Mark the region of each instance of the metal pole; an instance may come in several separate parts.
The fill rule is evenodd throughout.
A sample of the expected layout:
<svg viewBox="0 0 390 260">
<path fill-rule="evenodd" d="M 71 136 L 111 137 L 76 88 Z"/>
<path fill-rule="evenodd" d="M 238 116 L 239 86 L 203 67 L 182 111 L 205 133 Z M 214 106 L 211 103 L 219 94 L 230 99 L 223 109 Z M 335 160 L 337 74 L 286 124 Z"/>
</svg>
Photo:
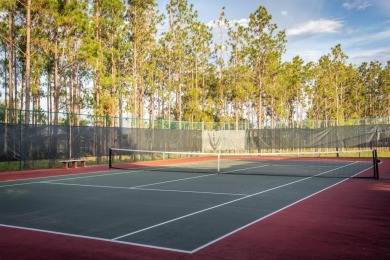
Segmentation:
<svg viewBox="0 0 390 260">
<path fill-rule="evenodd" d="M 22 151 L 22 140 L 23 136 L 22 133 L 22 111 L 20 108 L 19 113 L 19 132 L 20 130 L 19 136 L 20 134 L 19 139 L 19 158 L 20 156 L 19 163 L 19 170 L 21 171 L 23 167 L 22 160 L 23 160 Z"/>
<path fill-rule="evenodd" d="M 112 168 L 112 150 L 113 149 L 109 148 L 109 168 Z"/>
</svg>

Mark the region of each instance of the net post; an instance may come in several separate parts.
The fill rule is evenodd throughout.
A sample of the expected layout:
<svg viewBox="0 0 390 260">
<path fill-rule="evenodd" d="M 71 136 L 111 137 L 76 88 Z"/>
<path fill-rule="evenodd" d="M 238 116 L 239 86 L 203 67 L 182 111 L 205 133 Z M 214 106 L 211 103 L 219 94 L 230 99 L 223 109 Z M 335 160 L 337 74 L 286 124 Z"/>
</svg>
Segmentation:
<svg viewBox="0 0 390 260">
<path fill-rule="evenodd" d="M 377 153 L 377 151 L 375 148 L 373 151 L 373 158 L 374 166 L 373 164 L 374 170 L 374 179 L 379 179 L 379 161 Z"/>
<path fill-rule="evenodd" d="M 112 148 L 109 148 L 109 169 L 113 168 L 112 167 Z"/>
<path fill-rule="evenodd" d="M 373 176 L 375 179 L 376 175 L 376 166 L 375 153 L 375 149 L 372 150 L 372 151 L 373 169 L 374 173 Z"/>
<path fill-rule="evenodd" d="M 375 150 L 376 165 L 376 174 L 375 179 L 379 179 L 379 164 L 380 160 L 378 159 L 377 150 Z"/>
</svg>

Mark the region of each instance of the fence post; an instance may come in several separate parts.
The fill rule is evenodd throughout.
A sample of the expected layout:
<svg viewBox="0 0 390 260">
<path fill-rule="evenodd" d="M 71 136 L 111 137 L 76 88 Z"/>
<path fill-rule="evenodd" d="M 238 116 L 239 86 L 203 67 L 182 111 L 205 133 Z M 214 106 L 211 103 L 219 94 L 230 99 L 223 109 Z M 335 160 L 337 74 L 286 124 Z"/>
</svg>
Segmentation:
<svg viewBox="0 0 390 260">
<path fill-rule="evenodd" d="M 109 155 L 108 153 L 109 159 L 108 157 L 109 163 L 109 169 L 113 168 L 112 167 L 112 150 L 113 149 L 109 148 Z"/>
<path fill-rule="evenodd" d="M 19 129 L 20 131 L 19 136 L 20 134 L 19 139 L 19 158 L 20 156 L 19 163 L 19 170 L 21 171 L 23 167 L 22 162 L 23 164 L 22 151 L 23 153 L 22 144 L 22 137 L 23 139 L 22 130 L 22 111 L 23 110 L 19 109 Z"/>
<path fill-rule="evenodd" d="M 107 112 L 105 119 L 105 136 L 106 142 L 105 142 L 106 144 L 105 151 L 107 151 L 107 148 L 108 150 L 110 146 L 109 139 L 109 124 L 112 124 L 109 121 L 109 115 Z M 110 155 L 109 153 L 109 160 L 111 156 Z M 106 154 L 106 152 L 104 153 Z"/>
<path fill-rule="evenodd" d="M 72 119 L 70 113 L 66 113 L 69 130 L 68 133 L 69 133 L 68 142 L 68 157 L 69 159 L 73 158 L 73 147 L 72 130 L 72 125 L 71 123 Z"/>
</svg>

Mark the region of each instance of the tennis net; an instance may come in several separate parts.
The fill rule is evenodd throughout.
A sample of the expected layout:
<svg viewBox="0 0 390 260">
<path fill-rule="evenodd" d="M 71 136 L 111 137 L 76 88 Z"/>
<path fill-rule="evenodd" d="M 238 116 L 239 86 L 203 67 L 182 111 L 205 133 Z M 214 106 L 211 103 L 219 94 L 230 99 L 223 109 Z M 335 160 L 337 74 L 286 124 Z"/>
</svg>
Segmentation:
<svg viewBox="0 0 390 260">
<path fill-rule="evenodd" d="M 190 172 L 194 173 L 217 174 L 258 175 L 281 176 L 318 177 L 335 177 L 342 178 L 365 177 L 376 177 L 377 162 L 376 153 L 370 150 L 348 151 L 316 152 L 284 153 L 213 153 L 152 151 L 111 148 L 109 154 L 109 168 L 126 169 L 132 170 L 139 169 L 144 169 L 149 171 Z"/>
</svg>

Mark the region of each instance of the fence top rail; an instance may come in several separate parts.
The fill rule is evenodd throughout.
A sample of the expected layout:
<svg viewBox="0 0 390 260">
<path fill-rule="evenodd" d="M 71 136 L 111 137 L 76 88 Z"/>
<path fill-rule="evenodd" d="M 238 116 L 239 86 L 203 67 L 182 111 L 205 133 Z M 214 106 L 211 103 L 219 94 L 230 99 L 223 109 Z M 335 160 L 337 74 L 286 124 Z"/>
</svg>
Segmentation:
<svg viewBox="0 0 390 260">
<path fill-rule="evenodd" d="M 268 121 L 260 122 L 241 121 L 239 122 L 198 122 L 160 119 L 136 118 L 104 115 L 82 114 L 78 114 L 66 112 L 55 112 L 39 110 L 23 110 L 11 108 L 6 108 L 2 107 L 0 110 L 0 123 L 19 124 L 48 125 L 85 126 L 117 127 L 130 128 L 172 129 L 187 130 L 237 130 L 260 129 L 297 128 L 306 128 L 311 129 L 338 126 L 352 126 L 363 125 L 390 124 L 390 117 L 380 118 L 351 119 L 337 122 L 335 119 L 323 120 L 316 120 L 306 119 L 299 121 L 292 121 L 282 120 L 272 123 Z"/>
</svg>

